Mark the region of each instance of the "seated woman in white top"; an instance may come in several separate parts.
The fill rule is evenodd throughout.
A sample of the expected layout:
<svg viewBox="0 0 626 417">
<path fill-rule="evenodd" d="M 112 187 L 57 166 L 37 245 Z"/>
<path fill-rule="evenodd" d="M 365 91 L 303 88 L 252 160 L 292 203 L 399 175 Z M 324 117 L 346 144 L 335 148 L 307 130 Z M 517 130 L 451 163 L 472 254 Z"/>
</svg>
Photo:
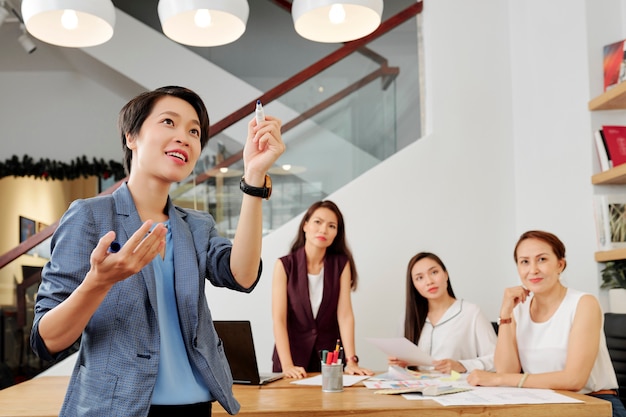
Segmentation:
<svg viewBox="0 0 626 417">
<path fill-rule="evenodd" d="M 435 359 L 434 370 L 438 372 L 449 373 L 453 370 L 460 373 L 469 372 L 475 369 L 493 370 L 493 358 L 496 342 L 496 335 L 491 323 L 476 305 L 463 300 L 456 299 L 451 285 L 446 267 L 437 255 L 427 252 L 421 252 L 412 257 L 407 267 L 406 308 L 404 326 L 404 336 Z M 388 358 L 390 365 L 406 366 L 415 365 L 392 357 Z"/>
<path fill-rule="evenodd" d="M 500 314 L 500 325 L 495 356 L 496 373 L 473 371 L 467 379 L 470 384 L 488 386 L 510 386 L 567 390 L 590 395 L 610 401 L 613 407 L 613 416 L 625 417 L 626 412 L 617 395 L 617 379 L 610 360 L 603 329 L 603 314 L 597 299 L 593 295 L 566 288 L 560 281 L 560 274 L 566 267 L 565 246 L 555 235 L 542 231 L 528 231 L 520 237 L 514 251 L 514 256 L 522 285 L 505 289 Z"/>
</svg>

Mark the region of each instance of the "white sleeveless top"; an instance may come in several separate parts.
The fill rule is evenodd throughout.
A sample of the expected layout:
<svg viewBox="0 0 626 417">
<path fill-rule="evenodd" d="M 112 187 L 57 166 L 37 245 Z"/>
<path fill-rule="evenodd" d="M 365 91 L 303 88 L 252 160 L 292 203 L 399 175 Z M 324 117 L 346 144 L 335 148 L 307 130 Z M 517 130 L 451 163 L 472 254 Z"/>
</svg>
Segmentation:
<svg viewBox="0 0 626 417">
<path fill-rule="evenodd" d="M 316 275 L 312 274 L 308 274 L 309 288 L 309 293 L 313 317 L 316 318 L 322 301 L 323 296 L 324 282 L 324 270 L 322 266 L 320 273 Z"/>
<path fill-rule="evenodd" d="M 564 369 L 566 361 L 569 336 L 579 300 L 585 293 L 568 288 L 566 295 L 557 310 L 550 319 L 542 323 L 536 323 L 531 320 L 529 309 L 532 297 L 515 307 L 514 316 L 517 324 L 516 333 L 519 355 L 522 368 L 525 373 L 533 374 L 560 371 Z M 582 394 L 608 389 L 616 389 L 618 385 L 614 369 L 612 365 L 606 344 L 604 330 L 601 329 L 598 354 L 588 380 L 583 389 L 578 392 Z"/>
</svg>

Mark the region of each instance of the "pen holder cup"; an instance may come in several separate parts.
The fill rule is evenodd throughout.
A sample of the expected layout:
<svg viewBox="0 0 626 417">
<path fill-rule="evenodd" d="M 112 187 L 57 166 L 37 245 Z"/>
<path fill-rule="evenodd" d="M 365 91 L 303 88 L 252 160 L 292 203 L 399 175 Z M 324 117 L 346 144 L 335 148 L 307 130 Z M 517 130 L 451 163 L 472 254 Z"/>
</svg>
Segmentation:
<svg viewBox="0 0 626 417">
<path fill-rule="evenodd" d="M 343 392 L 343 364 L 322 364 L 321 374 L 322 376 L 322 392 Z"/>
</svg>

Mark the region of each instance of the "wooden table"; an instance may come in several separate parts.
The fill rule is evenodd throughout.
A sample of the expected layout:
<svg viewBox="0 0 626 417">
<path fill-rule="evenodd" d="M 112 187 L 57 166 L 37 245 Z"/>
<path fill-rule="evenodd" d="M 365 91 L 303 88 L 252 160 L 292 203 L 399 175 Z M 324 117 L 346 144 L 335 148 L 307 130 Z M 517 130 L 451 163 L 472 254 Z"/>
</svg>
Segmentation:
<svg viewBox="0 0 626 417">
<path fill-rule="evenodd" d="M 310 415 L 326 417 L 350 415 L 387 417 L 423 415 L 448 417 L 459 416 L 525 417 L 531 415 L 535 417 L 575 417 L 580 416 L 611 417 L 611 407 L 609 402 L 587 396 L 564 391 L 558 392 L 583 401 L 583 403 L 560 404 L 512 405 L 475 406 L 442 406 L 432 400 L 407 400 L 400 396 L 376 395 L 370 390 L 362 386 L 347 387 L 342 393 L 324 393 L 319 386 L 303 386 L 290 384 L 290 380 L 280 380 L 262 387 L 235 385 L 233 390 L 236 397 L 242 406 L 239 415 L 268 417 L 273 416 L 306 416 Z M 5 389 L 0 391 L 0 417 L 57 417 L 67 388 L 69 377 L 39 377 Z M 224 416 L 229 415 L 216 403 L 213 408 L 213 416 Z"/>
</svg>

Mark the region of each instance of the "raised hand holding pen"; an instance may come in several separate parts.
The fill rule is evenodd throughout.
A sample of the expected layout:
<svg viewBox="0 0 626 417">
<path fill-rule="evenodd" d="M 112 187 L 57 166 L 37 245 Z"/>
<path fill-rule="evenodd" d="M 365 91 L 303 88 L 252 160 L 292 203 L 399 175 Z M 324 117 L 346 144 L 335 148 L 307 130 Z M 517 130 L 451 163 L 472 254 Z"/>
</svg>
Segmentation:
<svg viewBox="0 0 626 417">
<path fill-rule="evenodd" d="M 282 140 L 281 133 L 281 120 L 272 116 L 265 115 L 262 110 L 258 111 L 255 110 L 255 117 L 248 123 L 248 138 L 244 148 L 243 159 L 247 177 L 249 169 L 265 173 L 285 150 L 285 146 Z M 257 184 L 259 187 L 263 184 Z"/>
</svg>

